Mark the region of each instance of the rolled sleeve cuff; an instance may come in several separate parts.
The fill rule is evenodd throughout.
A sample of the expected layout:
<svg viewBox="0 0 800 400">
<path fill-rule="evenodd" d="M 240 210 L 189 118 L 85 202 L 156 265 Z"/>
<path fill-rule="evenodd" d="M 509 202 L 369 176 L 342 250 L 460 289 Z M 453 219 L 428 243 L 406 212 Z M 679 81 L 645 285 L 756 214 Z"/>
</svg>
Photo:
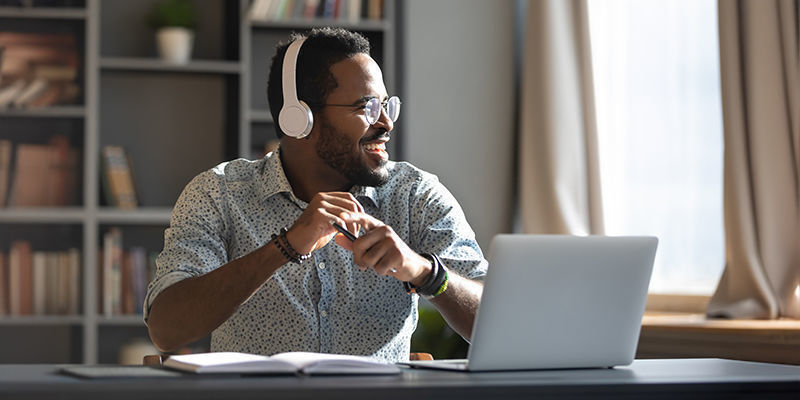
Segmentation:
<svg viewBox="0 0 800 400">
<path fill-rule="evenodd" d="M 151 283 L 144 301 L 143 314 L 143 319 L 146 325 L 148 321 L 150 308 L 155 298 L 165 289 L 176 283 L 185 279 L 193 277 L 193 275 L 187 272 L 181 271 L 173 271 L 161 277 L 157 280 Z"/>
</svg>

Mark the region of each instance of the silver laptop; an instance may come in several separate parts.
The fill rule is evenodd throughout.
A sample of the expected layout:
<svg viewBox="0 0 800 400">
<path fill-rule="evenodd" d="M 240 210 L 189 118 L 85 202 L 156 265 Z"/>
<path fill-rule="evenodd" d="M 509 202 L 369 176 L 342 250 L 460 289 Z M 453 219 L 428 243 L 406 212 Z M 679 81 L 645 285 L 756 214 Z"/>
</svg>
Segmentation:
<svg viewBox="0 0 800 400">
<path fill-rule="evenodd" d="M 658 240 L 654 237 L 629 237 L 529 235 L 501 234 L 492 239 L 489 254 L 489 269 L 485 280 L 481 303 L 474 323 L 471 343 L 467 360 L 412 361 L 406 364 L 415 367 L 479 371 L 578 368 L 603 368 L 630 364 L 634 359 Z"/>
</svg>

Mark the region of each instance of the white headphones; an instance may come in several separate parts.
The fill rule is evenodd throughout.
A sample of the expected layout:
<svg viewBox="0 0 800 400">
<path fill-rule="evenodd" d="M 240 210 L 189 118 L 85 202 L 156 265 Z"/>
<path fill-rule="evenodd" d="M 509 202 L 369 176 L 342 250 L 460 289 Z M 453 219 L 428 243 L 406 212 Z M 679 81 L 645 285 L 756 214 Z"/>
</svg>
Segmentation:
<svg viewBox="0 0 800 400">
<path fill-rule="evenodd" d="M 309 106 L 303 101 L 297 99 L 296 80 L 296 67 L 298 55 L 305 38 L 296 40 L 290 44 L 285 54 L 282 69 L 282 77 L 283 105 L 279 114 L 278 122 L 283 133 L 291 137 L 298 138 L 304 138 L 311 132 L 313 125 L 313 115 Z"/>
</svg>

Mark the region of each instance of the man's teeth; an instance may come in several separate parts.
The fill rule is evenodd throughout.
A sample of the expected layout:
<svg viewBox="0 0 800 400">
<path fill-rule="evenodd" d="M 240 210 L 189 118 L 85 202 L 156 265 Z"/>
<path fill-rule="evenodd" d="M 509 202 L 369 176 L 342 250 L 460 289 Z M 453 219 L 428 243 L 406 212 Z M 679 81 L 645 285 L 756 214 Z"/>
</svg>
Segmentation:
<svg viewBox="0 0 800 400">
<path fill-rule="evenodd" d="M 364 145 L 364 148 L 370 151 L 385 151 L 385 143 L 372 143 Z"/>
</svg>

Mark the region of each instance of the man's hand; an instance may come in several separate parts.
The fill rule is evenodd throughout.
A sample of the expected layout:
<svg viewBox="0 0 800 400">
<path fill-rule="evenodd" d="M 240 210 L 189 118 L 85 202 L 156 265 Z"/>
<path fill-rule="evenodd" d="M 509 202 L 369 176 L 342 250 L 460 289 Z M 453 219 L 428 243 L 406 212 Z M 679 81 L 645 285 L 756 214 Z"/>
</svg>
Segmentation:
<svg viewBox="0 0 800 400">
<path fill-rule="evenodd" d="M 371 268 L 379 274 L 392 276 L 402 281 L 406 281 L 418 286 L 424 283 L 431 271 L 432 267 L 430 261 L 415 252 L 387 225 L 362 211 L 348 212 L 338 215 L 347 223 L 348 229 L 352 226 L 362 226 L 366 233 L 352 242 L 341 234 L 336 240 L 337 244 L 353 252 L 354 263 L 362 269 Z"/>
<path fill-rule="evenodd" d="M 348 222 L 341 218 L 341 215 L 349 213 L 363 213 L 363 207 L 352 194 L 345 192 L 330 192 L 316 194 L 303 213 L 288 231 L 286 235 L 289 242 L 294 249 L 301 254 L 307 254 L 326 245 L 337 233 L 331 222 L 335 222 L 352 232 L 359 232 L 360 226 L 355 222 Z"/>
</svg>

